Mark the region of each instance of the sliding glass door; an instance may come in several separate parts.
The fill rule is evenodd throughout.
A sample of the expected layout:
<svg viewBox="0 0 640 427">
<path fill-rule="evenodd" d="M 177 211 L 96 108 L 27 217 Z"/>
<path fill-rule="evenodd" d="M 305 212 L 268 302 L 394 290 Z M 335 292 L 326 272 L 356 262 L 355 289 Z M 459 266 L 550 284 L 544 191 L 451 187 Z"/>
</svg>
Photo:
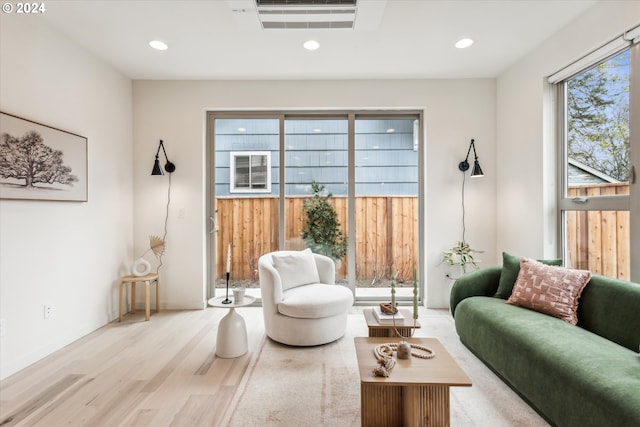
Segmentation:
<svg viewBox="0 0 640 427">
<path fill-rule="evenodd" d="M 394 276 L 399 297 L 411 297 L 415 273 L 419 270 L 417 261 L 419 237 L 418 206 L 419 195 L 418 186 L 418 151 L 419 147 L 418 120 L 413 117 L 383 118 L 361 115 L 355 120 L 355 183 L 357 295 L 364 297 L 384 296 Z M 376 292 L 380 287 L 383 292 Z"/>
<path fill-rule="evenodd" d="M 227 254 L 230 250 L 230 286 L 240 284 L 254 289 L 259 297 L 257 263 L 261 254 L 277 250 L 299 250 L 307 248 L 336 260 L 337 281 L 349 286 L 359 299 L 388 300 L 391 276 L 398 278 L 399 300 L 412 298 L 414 275 L 420 274 L 418 266 L 421 228 L 419 217 L 419 154 L 421 150 L 420 112 L 275 112 L 271 113 L 223 112 L 209 114 L 210 202 L 211 221 L 210 240 L 210 294 L 214 293 L 214 287 L 226 287 Z"/>
<path fill-rule="evenodd" d="M 285 249 L 300 250 L 309 248 L 314 252 L 329 256 L 336 261 L 337 281 L 347 282 L 347 229 L 348 209 L 347 176 L 348 146 L 347 118 L 314 118 L 310 119 L 291 117 L 284 120 L 285 134 L 284 140 L 285 168 Z"/>
</svg>

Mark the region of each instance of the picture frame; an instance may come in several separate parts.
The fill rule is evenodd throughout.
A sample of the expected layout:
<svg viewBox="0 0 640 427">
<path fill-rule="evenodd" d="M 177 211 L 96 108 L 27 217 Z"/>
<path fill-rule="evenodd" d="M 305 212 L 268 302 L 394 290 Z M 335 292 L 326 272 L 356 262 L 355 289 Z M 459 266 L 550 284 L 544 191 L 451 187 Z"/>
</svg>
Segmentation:
<svg viewBox="0 0 640 427">
<path fill-rule="evenodd" d="M 0 199 L 19 200 L 61 201 L 84 202 L 88 201 L 87 138 L 79 135 L 6 113 L 0 111 Z"/>
</svg>

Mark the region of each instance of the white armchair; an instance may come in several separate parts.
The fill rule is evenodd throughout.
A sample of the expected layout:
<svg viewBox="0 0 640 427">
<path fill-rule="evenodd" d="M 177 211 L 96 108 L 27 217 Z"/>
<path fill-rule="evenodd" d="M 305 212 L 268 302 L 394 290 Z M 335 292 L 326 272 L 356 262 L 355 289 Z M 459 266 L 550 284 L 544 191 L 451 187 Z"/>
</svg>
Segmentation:
<svg viewBox="0 0 640 427">
<path fill-rule="evenodd" d="M 306 251 L 281 251 L 269 253 L 261 256 L 258 263 L 264 320 L 266 333 L 271 339 L 284 344 L 296 346 L 313 346 L 335 341 L 344 335 L 346 328 L 348 311 L 353 304 L 353 294 L 347 287 L 335 284 L 335 264 L 331 258 Z"/>
</svg>

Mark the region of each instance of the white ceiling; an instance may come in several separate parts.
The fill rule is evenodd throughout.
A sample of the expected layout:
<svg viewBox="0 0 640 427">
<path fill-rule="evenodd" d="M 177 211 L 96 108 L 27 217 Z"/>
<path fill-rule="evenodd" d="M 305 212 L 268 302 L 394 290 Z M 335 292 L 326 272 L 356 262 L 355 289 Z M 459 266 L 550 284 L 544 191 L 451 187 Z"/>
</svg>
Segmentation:
<svg viewBox="0 0 640 427">
<path fill-rule="evenodd" d="M 261 30 L 254 0 L 142 1 L 112 0 L 106 1 L 50 0 L 45 2 L 46 12 L 40 16 L 72 40 L 133 79 L 311 79 L 368 78 L 483 78 L 496 76 L 593 5 L 596 1 L 571 0 L 503 1 L 474 0 L 456 1 L 410 0 L 359 0 L 355 29 L 299 30 Z M 468 49 L 456 49 L 453 44 L 462 37 L 472 37 L 476 42 Z M 152 50 L 147 43 L 153 39 L 161 39 L 170 46 L 163 52 Z M 304 51 L 302 43 L 311 38 L 320 42 L 321 48 L 315 51 Z"/>
</svg>

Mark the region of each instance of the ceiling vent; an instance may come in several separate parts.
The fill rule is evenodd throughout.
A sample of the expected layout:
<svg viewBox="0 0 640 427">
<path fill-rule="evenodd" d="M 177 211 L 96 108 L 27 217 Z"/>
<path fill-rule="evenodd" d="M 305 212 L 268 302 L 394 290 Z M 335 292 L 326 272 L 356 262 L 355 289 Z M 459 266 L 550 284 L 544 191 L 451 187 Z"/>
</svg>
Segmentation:
<svg viewBox="0 0 640 427">
<path fill-rule="evenodd" d="M 263 29 L 354 29 L 357 6 L 355 0 L 256 0 L 259 19 Z"/>
</svg>

